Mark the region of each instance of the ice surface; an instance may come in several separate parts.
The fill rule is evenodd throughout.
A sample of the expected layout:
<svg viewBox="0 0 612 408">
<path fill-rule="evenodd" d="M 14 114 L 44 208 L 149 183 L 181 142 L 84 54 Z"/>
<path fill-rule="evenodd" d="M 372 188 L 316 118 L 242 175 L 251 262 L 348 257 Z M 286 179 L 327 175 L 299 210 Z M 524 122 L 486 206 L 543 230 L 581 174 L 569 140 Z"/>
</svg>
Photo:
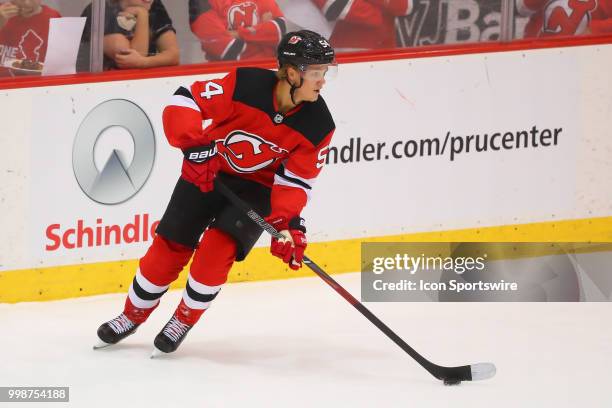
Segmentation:
<svg viewBox="0 0 612 408">
<path fill-rule="evenodd" d="M 612 365 L 611 303 L 508 303 L 504 304 L 448 303 L 369 303 L 368 307 L 412 346 L 437 364 L 458 365 L 487 360 L 496 364 L 499 373 L 489 381 L 465 382 L 459 387 L 444 387 L 317 277 L 300 279 L 227 285 L 176 353 L 150 360 L 153 338 L 169 318 L 181 295 L 181 290 L 168 293 L 149 321 L 121 344 L 94 352 L 97 325 L 119 314 L 125 295 L 110 295 L 53 302 L 0 305 L 0 386 L 70 386 L 70 403 L 57 405 L 75 407 L 335 407 L 556 407 L 612 407 L 612 395 L 609 391 L 609 369 Z M 337 275 L 337 280 L 358 297 L 359 293 L 359 274 Z"/>
</svg>

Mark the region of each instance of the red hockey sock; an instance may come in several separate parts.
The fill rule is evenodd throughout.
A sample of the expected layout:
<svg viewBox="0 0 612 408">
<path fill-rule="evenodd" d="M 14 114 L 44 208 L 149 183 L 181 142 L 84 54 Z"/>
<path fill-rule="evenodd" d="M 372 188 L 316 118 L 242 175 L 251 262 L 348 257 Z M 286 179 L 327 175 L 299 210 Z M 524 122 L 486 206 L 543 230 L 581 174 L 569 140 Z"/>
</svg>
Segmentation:
<svg viewBox="0 0 612 408">
<path fill-rule="evenodd" d="M 176 316 L 178 320 L 185 324 L 192 326 L 196 324 L 206 310 L 207 309 L 195 309 L 188 307 L 182 298 L 175 312 L 175 316 Z"/>
<path fill-rule="evenodd" d="M 123 312 L 128 319 L 137 324 L 141 324 L 146 321 L 152 312 L 156 309 L 159 304 L 159 302 L 152 307 L 148 308 L 139 308 L 133 305 L 128 295 L 126 299 Z"/>
<path fill-rule="evenodd" d="M 173 242 L 158 235 L 154 239 L 146 254 L 140 261 L 140 267 L 137 271 L 129 290 L 124 309 L 124 314 L 135 323 L 142 324 L 158 305 L 161 298 L 168 289 L 170 283 L 177 279 L 178 275 L 190 259 L 193 252 L 191 248 Z"/>
<path fill-rule="evenodd" d="M 149 281 L 155 285 L 160 286 L 165 286 L 177 279 L 179 274 L 190 260 L 194 250 L 186 246 L 176 243 L 161 236 L 157 235 L 144 257 L 140 259 L 139 267 L 143 276 Z"/>
<path fill-rule="evenodd" d="M 211 286 L 218 286 L 224 284 L 227 280 L 228 274 L 235 260 L 237 251 L 236 244 L 233 238 L 226 233 L 217 229 L 213 228 L 206 231 L 201 240 L 200 245 L 195 254 L 190 269 L 190 276 L 198 282 L 204 285 Z"/>
<path fill-rule="evenodd" d="M 182 323 L 194 325 L 218 294 L 222 285 L 226 282 L 229 271 L 236 257 L 236 245 L 233 239 L 227 234 L 215 228 L 206 231 L 195 254 L 191 265 L 189 277 L 183 297 L 176 311 L 176 316 Z"/>
</svg>

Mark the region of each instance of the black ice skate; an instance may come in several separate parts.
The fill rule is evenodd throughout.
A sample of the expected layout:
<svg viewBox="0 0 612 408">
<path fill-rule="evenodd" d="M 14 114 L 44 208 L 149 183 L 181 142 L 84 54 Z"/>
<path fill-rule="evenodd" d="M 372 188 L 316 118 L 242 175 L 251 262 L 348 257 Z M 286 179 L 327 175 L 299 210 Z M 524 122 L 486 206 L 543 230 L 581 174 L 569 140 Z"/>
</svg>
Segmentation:
<svg viewBox="0 0 612 408">
<path fill-rule="evenodd" d="M 169 321 L 155 338 L 154 343 L 155 348 L 151 356 L 153 358 L 162 354 L 163 353 L 170 353 L 176 351 L 179 346 L 185 338 L 188 332 L 193 326 L 180 322 L 174 314 Z"/>
<path fill-rule="evenodd" d="M 133 322 L 122 313 L 121 315 L 101 325 L 98 329 L 97 334 L 100 340 L 98 344 L 94 346 L 94 349 L 103 348 L 117 343 L 135 332 L 139 325 Z"/>
</svg>

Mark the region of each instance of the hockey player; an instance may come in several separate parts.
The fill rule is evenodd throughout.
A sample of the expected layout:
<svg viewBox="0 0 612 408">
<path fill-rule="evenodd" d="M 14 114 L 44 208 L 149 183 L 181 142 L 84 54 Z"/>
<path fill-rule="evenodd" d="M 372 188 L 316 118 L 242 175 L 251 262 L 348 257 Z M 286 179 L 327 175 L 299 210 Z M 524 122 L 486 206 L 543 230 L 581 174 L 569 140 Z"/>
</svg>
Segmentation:
<svg viewBox="0 0 612 408">
<path fill-rule="evenodd" d="M 521 15 L 530 17 L 524 31 L 524 38 L 555 36 L 571 36 L 591 33 L 600 34 L 612 32 L 612 0 L 517 0 L 517 9 Z"/>
<path fill-rule="evenodd" d="M 268 58 L 274 56 L 277 45 L 286 32 L 286 22 L 280 9 L 274 0 L 189 0 L 189 10 L 191 30 L 198 38 L 208 61 L 223 60 L 241 60 L 257 58 Z"/>
<path fill-rule="evenodd" d="M 337 50 L 347 51 L 365 49 L 372 49 L 393 48 L 397 46 L 395 31 L 395 17 L 404 16 L 411 13 L 415 0 L 312 0 L 321 10 L 328 21 L 336 22 L 333 32 L 330 37 L 330 41 Z"/>
<path fill-rule="evenodd" d="M 272 239 L 270 250 L 293 269 L 300 269 L 307 243 L 305 226 L 300 214 L 307 202 L 315 179 L 322 168 L 335 125 L 320 92 L 326 81 L 326 76 L 335 72 L 334 51 L 325 38 L 311 31 L 303 30 L 287 34 L 278 46 L 278 72 L 256 68 L 239 68 L 220 79 L 198 82 L 178 88 L 163 113 L 164 130 L 170 144 L 183 150 L 184 156 L 181 175 L 157 230 L 157 234 L 146 254 L 141 260 L 127 297 L 123 313 L 100 326 L 98 334 L 103 346 L 116 343 L 134 332 L 149 316 L 159 303 L 161 297 L 193 256 L 187 283 L 182 299 L 172 317 L 154 340 L 155 349 L 167 353 L 175 351 L 190 330 L 218 294 L 233 263 L 244 259 L 262 233 L 259 227 L 238 209 L 232 206 L 214 187 L 216 176 L 261 214 L 285 236 L 284 240 Z M 202 130 L 202 121 L 212 119 L 210 125 Z"/>
</svg>

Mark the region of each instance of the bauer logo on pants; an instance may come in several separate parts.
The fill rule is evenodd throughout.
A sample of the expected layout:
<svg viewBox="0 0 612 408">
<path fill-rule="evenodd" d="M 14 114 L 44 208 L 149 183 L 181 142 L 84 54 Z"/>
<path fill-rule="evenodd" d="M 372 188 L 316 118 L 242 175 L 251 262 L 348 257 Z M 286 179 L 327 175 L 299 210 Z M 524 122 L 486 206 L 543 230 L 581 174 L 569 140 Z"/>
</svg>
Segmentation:
<svg viewBox="0 0 612 408">
<path fill-rule="evenodd" d="M 83 192 L 94 201 L 103 204 L 116 204 L 126 201 L 135 195 L 144 185 L 152 170 L 155 156 L 155 137 L 152 125 L 146 114 L 139 106 L 127 100 L 117 99 L 104 102 L 95 107 L 85 118 L 78 129 L 73 148 L 73 168 L 76 179 Z M 133 142 L 133 158 L 128 164 L 121 149 L 111 145 L 109 151 L 96 166 L 96 155 L 97 145 L 101 135 L 110 127 L 119 127 L 128 132 L 132 139 L 126 142 Z"/>
</svg>

